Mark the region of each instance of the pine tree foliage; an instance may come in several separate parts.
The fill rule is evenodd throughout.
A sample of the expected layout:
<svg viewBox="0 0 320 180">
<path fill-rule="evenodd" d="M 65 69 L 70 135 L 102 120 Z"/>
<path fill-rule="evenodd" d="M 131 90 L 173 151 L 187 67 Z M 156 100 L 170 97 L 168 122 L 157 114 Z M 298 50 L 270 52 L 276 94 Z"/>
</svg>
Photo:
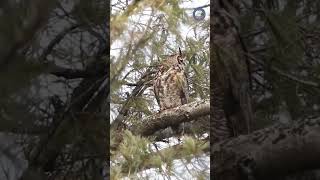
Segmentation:
<svg viewBox="0 0 320 180">
<path fill-rule="evenodd" d="M 141 119 L 158 113 L 159 108 L 156 102 L 152 88 L 153 79 L 158 65 L 169 55 L 177 53 L 179 46 L 187 57 L 186 68 L 189 86 L 190 102 L 202 99 L 209 99 L 209 24 L 208 17 L 202 21 L 195 21 L 192 16 L 192 8 L 183 6 L 183 1 L 176 0 L 168 1 L 159 0 L 155 1 L 112 1 L 111 29 L 111 119 L 116 121 L 120 119 L 129 130 L 132 125 L 139 123 Z M 111 152 L 111 175 L 113 179 L 128 177 L 135 179 L 143 178 L 147 179 L 156 176 L 162 176 L 166 178 L 173 176 L 182 178 L 202 176 L 208 176 L 208 161 L 204 161 L 202 166 L 197 170 L 196 166 L 208 151 L 208 146 L 201 135 L 208 133 L 208 130 L 198 135 L 191 133 L 189 138 L 185 138 L 176 145 L 171 147 L 170 143 L 162 143 L 153 136 L 142 138 L 138 135 L 133 135 L 127 131 L 121 132 L 111 130 L 111 147 L 119 142 L 115 137 L 122 133 L 123 139 L 117 149 Z M 175 169 L 178 162 L 186 168 L 190 168 L 189 176 L 184 175 Z M 167 137 L 161 141 L 168 141 Z M 176 138 L 169 138 L 171 142 Z M 199 162 L 193 162 L 197 158 Z"/>
</svg>

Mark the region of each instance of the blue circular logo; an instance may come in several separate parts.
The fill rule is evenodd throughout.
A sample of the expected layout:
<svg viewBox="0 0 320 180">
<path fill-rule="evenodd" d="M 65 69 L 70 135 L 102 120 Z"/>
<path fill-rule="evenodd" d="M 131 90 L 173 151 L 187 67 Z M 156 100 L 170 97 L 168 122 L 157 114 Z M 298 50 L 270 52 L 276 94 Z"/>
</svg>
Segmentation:
<svg viewBox="0 0 320 180">
<path fill-rule="evenodd" d="M 204 19 L 206 14 L 204 9 L 201 7 L 197 8 L 195 8 L 193 12 L 193 17 L 194 19 L 199 21 Z"/>
</svg>

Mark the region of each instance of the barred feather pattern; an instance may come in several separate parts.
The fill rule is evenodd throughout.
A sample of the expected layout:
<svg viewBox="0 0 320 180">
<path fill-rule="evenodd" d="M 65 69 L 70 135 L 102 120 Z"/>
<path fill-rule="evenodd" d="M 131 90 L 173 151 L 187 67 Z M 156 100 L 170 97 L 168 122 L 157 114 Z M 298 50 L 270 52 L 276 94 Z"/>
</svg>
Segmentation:
<svg viewBox="0 0 320 180">
<path fill-rule="evenodd" d="M 220 85 L 219 87 L 218 84 L 213 82 L 212 80 L 211 93 L 211 101 L 210 105 L 212 110 L 210 115 L 211 123 L 210 121 L 211 133 L 210 138 L 213 143 L 226 139 L 232 136 L 232 132 L 231 125 L 230 121 L 228 120 L 225 114 L 223 107 L 224 102 L 223 101 L 224 94 L 222 89 Z"/>
<path fill-rule="evenodd" d="M 173 55 L 168 57 L 159 67 L 158 72 L 154 81 L 154 93 L 161 111 L 179 106 L 188 103 L 188 88 L 187 79 L 185 75 L 185 67 L 184 60 L 182 56 L 177 54 L 178 55 Z"/>
<path fill-rule="evenodd" d="M 213 5 L 211 21 L 211 26 L 213 33 L 211 39 L 216 56 L 213 60 L 214 63 L 215 79 L 220 87 L 211 87 L 216 93 L 214 99 L 218 101 L 213 103 L 221 103 L 214 108 L 214 116 L 220 116 L 221 120 L 215 119 L 219 117 L 213 117 L 212 126 L 216 126 L 218 127 L 212 127 L 215 139 L 222 139 L 228 136 L 236 136 L 239 134 L 247 134 L 250 130 L 250 125 L 252 121 L 252 112 L 249 82 L 250 80 L 248 64 L 245 54 L 245 48 L 242 43 L 239 34 L 240 24 L 238 20 L 240 12 L 240 8 L 239 1 L 233 0 L 214 0 Z M 220 111 L 224 110 L 224 116 Z"/>
</svg>

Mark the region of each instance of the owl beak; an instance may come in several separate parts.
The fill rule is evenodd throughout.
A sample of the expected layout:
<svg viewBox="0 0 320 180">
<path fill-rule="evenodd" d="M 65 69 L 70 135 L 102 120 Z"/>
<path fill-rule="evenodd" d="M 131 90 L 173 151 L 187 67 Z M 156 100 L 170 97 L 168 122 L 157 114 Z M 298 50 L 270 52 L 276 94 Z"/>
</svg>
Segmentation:
<svg viewBox="0 0 320 180">
<path fill-rule="evenodd" d="M 182 58 L 182 53 L 180 47 L 179 48 L 179 54 Z"/>
</svg>

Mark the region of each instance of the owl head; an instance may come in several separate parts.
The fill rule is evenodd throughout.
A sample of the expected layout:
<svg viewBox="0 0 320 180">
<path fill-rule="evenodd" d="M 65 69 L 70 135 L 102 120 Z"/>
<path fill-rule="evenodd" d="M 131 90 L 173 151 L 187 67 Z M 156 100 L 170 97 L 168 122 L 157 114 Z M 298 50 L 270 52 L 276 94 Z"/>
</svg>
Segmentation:
<svg viewBox="0 0 320 180">
<path fill-rule="evenodd" d="M 175 54 L 171 56 L 172 65 L 179 64 L 184 64 L 185 62 L 186 57 L 184 53 L 181 51 L 180 46 L 179 49 L 178 53 Z"/>
<path fill-rule="evenodd" d="M 178 65 L 184 65 L 186 57 L 185 56 L 181 50 L 180 47 L 178 53 L 168 56 L 162 63 L 162 68 L 165 70 L 173 66 Z"/>
</svg>

